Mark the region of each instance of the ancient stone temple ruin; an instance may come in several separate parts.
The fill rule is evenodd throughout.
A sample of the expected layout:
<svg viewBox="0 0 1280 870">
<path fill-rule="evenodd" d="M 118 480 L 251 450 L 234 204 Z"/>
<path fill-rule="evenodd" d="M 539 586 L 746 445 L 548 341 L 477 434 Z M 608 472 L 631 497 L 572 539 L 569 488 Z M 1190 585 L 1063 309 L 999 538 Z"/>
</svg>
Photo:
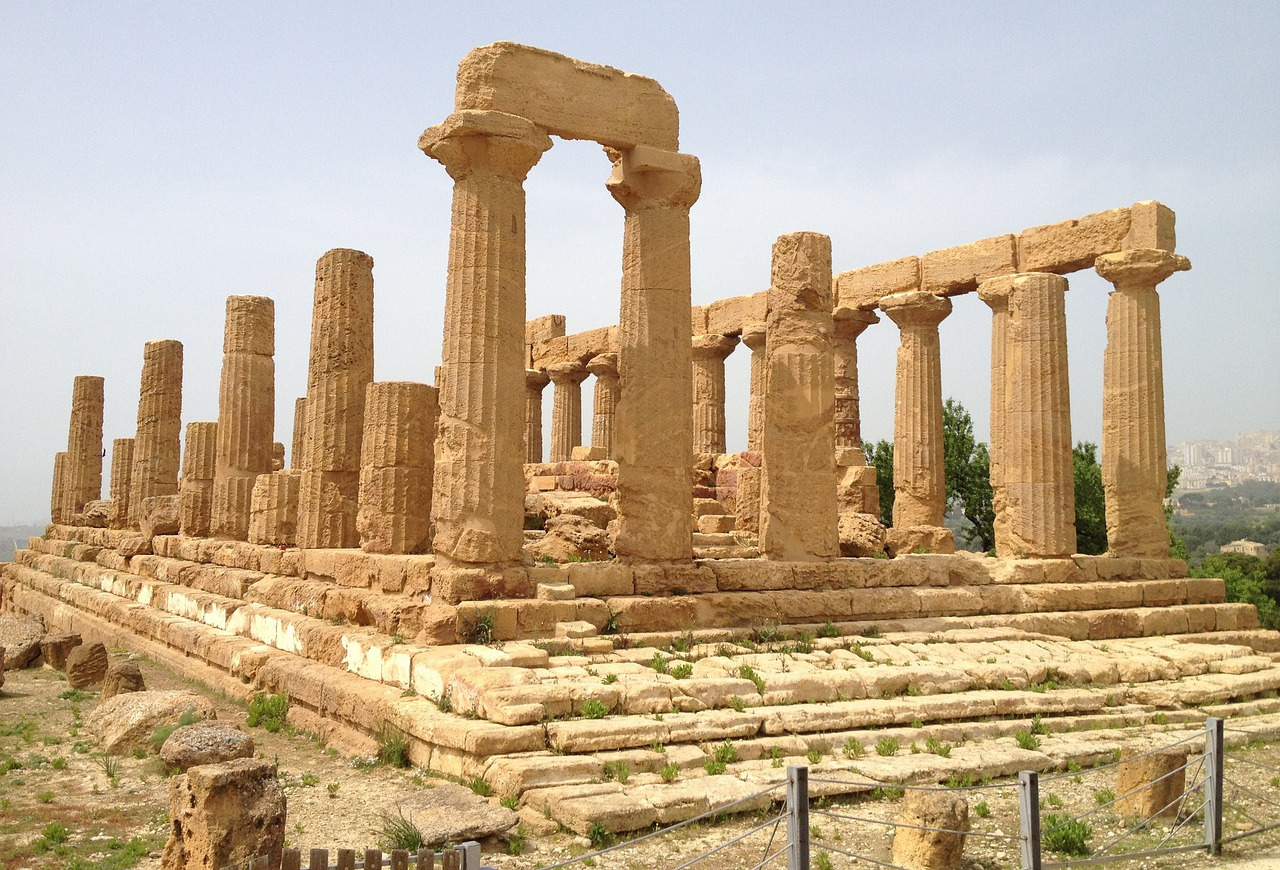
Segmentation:
<svg viewBox="0 0 1280 870">
<path fill-rule="evenodd" d="M 1223 710 L 1280 688 L 1280 635 L 1260 630 L 1253 607 L 1225 602 L 1222 580 L 1187 578 L 1185 563 L 1170 557 L 1162 507 L 1166 467 L 1158 285 L 1190 264 L 1175 248 L 1174 212 L 1150 201 L 844 271 L 827 235 L 802 231 L 777 238 L 766 290 L 692 306 L 688 222 L 702 185 L 698 158 L 680 151 L 677 104 L 655 80 L 513 44 L 497 42 L 462 59 L 453 111 L 423 133 L 417 146 L 454 180 L 442 355 L 433 384 L 373 381 L 374 258 L 356 250 L 329 250 L 317 262 L 307 390 L 291 421 L 274 421 L 274 303 L 258 296 L 228 298 L 218 420 L 182 424 L 182 345 L 173 339 L 146 343 L 135 433 L 113 440 L 108 501 L 101 503 L 103 380 L 76 378 L 67 446 L 54 460 L 50 528 L 1 571 L 4 610 L 41 614 L 48 624 L 129 647 L 238 695 L 257 690 L 288 694 L 295 722 L 357 752 L 389 725 L 407 734 L 414 763 L 443 776 L 478 779 L 581 832 L 597 821 L 617 831 L 687 818 L 784 775 L 771 759 L 835 753 L 843 744 L 914 722 L 970 742 L 937 769 L 1001 772 L 1060 764 L 1062 757 L 1003 746 L 1031 714 L 1055 717 L 1060 732 Z M 613 165 L 600 181 L 625 213 L 618 324 L 571 333 L 566 313 L 525 310 L 525 180 L 555 137 L 599 142 Z M 939 325 L 957 305 L 991 308 L 991 476 L 996 512 L 996 556 L 958 552 L 946 527 Z M 1113 285 L 1105 325 L 1102 455 L 1109 553 L 1076 555 L 1065 296 L 1071 273 L 1091 268 Z M 893 517 L 880 517 L 876 479 L 862 452 L 857 341 L 867 328 L 897 329 Z M 751 355 L 747 450 L 726 452 L 725 359 L 735 351 Z M 727 772 L 705 772 L 702 761 L 726 739 L 738 748 Z M 629 786 L 600 781 L 604 763 L 625 759 L 636 773 Z M 274 433 L 291 424 L 291 467 L 283 467 Z M 591 387 L 590 444 L 582 444 L 586 385 Z M 674 762 L 686 778 L 668 785 L 655 772 Z M 543 389 L 554 390 L 552 420 L 543 421 Z"/>
</svg>

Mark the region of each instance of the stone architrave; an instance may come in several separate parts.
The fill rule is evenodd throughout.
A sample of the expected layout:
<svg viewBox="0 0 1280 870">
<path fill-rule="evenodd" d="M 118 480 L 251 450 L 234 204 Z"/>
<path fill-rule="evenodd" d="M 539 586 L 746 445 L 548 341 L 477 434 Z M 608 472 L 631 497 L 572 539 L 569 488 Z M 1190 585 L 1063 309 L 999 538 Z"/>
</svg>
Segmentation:
<svg viewBox="0 0 1280 870">
<path fill-rule="evenodd" d="M 177 494 L 180 452 L 183 363 L 183 345 L 173 340 L 147 341 L 144 351 L 129 499 L 129 528 L 138 528 L 142 502 L 149 497 Z"/>
<path fill-rule="evenodd" d="M 693 453 L 720 455 L 726 453 L 725 416 L 725 360 L 740 340 L 736 335 L 705 334 L 694 337 L 692 346 L 693 432 Z"/>
<path fill-rule="evenodd" d="M 100 499 L 102 484 L 102 444 L 104 393 L 104 379 L 97 376 L 82 375 L 74 377 L 67 447 L 67 487 L 68 499 L 64 512 L 70 515 L 82 514 L 88 502 Z"/>
<path fill-rule="evenodd" d="M 306 411 L 306 396 L 295 399 L 295 406 L 290 454 L 290 468 L 300 470 L 304 461 L 307 430 Z"/>
<path fill-rule="evenodd" d="M 1115 287 L 1109 298 L 1107 313 L 1107 343 L 1104 356 L 1102 466 L 1109 551 L 1114 556 L 1168 557 L 1169 539 L 1163 509 L 1166 480 L 1166 462 L 1162 348 L 1158 284 L 1176 272 L 1191 269 L 1188 258 L 1164 250 L 1136 249 L 1099 256 L 1095 262 L 1096 271 Z"/>
<path fill-rule="evenodd" d="M 529 463 L 539 463 L 543 461 L 542 391 L 549 382 L 549 377 L 543 370 L 527 369 L 525 373 L 526 401 L 525 436 L 525 461 Z"/>
<path fill-rule="evenodd" d="M 180 487 L 180 534 L 189 537 L 209 537 L 212 514 L 214 479 L 216 471 L 217 422 L 190 422 L 186 428 Z"/>
<path fill-rule="evenodd" d="M 443 123 L 423 132 L 418 147 L 445 166 L 454 181 L 441 374 L 438 380 L 440 410 L 432 510 L 435 526 L 433 548 L 438 558 L 464 563 L 501 564 L 520 560 L 523 541 L 523 464 L 526 403 L 518 400 L 523 393 L 525 308 L 525 176 L 552 143 L 544 131 L 528 120 L 496 111 L 468 110 L 454 113 Z"/>
<path fill-rule="evenodd" d="M 771 285 L 768 292 L 765 405 L 760 521 L 760 549 L 765 558 L 806 561 L 838 557 L 839 551 L 834 432 L 834 386 L 831 249 L 829 236 L 803 232 L 780 236 L 773 246 Z"/>
<path fill-rule="evenodd" d="M 296 545 L 301 471 L 291 470 L 278 470 L 273 472 L 261 474 L 256 479 L 252 493 L 250 521 L 248 529 L 248 542 L 256 544 L 291 547 Z"/>
<path fill-rule="evenodd" d="M 617 353 L 609 352 L 595 356 L 588 361 L 587 368 L 595 377 L 593 393 L 592 447 L 603 449 L 608 459 L 614 459 L 614 437 L 615 417 L 620 388 Z"/>
<path fill-rule="evenodd" d="M 57 524 L 63 523 L 66 518 L 65 507 L 69 499 L 67 483 L 68 473 L 67 469 L 68 461 L 68 455 L 66 451 L 59 451 L 55 456 L 51 494 L 51 510 L 50 514 L 51 522 Z"/>
<path fill-rule="evenodd" d="M 304 444 L 297 541 L 301 548 L 351 548 L 360 545 L 356 524 L 358 503 L 365 392 L 374 375 L 373 326 L 374 307 L 373 258 L 363 252 L 347 249 L 330 250 L 317 261 L 306 404 L 307 429 Z"/>
<path fill-rule="evenodd" d="M 115 530 L 128 528 L 131 477 L 133 464 L 134 438 L 119 438 L 112 441 L 112 457 L 110 473 L 110 502 L 108 510 L 108 527 Z"/>
<path fill-rule="evenodd" d="M 759 451 L 763 427 L 764 414 L 766 323 L 756 323 L 744 324 L 741 337 L 742 343 L 751 350 L 749 385 L 749 395 L 747 437 L 747 451 Z"/>
<path fill-rule="evenodd" d="M 618 464 L 618 526 L 614 550 L 623 561 L 686 561 L 692 558 L 693 503 L 689 475 L 692 464 L 692 347 L 689 212 L 701 192 L 701 172 L 697 157 L 638 145 L 618 154 L 607 186 L 613 198 L 625 209 L 621 306 L 618 326 L 620 393 L 615 416 L 614 451 Z"/>
<path fill-rule="evenodd" d="M 993 368 L 992 421 L 993 455 L 998 455 L 998 476 L 992 475 L 994 503 L 997 511 L 996 554 L 1003 558 L 1063 558 L 1075 552 L 1074 480 L 1071 436 L 1065 298 L 1067 279 L 1048 273 L 1022 273 L 983 282 L 978 293 L 993 310 L 993 334 L 1004 331 L 1004 345 L 998 356 L 993 342 Z M 995 384 L 996 368 L 1002 372 L 1002 384 Z M 995 320 L 1004 319 L 1003 329 Z"/>
<path fill-rule="evenodd" d="M 411 554 L 429 552 L 430 534 L 435 431 L 438 413 L 438 395 L 435 388 L 426 384 L 406 382 L 374 382 L 368 386 L 366 396 L 358 513 L 357 519 L 363 551 L 376 553 Z"/>
<path fill-rule="evenodd" d="M 891 551 L 924 549 L 933 552 L 954 552 L 953 535 L 942 526 L 945 507 L 945 470 L 940 351 L 938 324 L 952 311 L 950 300 L 920 290 L 884 296 L 880 301 L 880 308 L 900 329 L 895 392 L 894 457 L 895 500 L 889 542 Z"/>
<path fill-rule="evenodd" d="M 247 541 L 254 483 L 258 475 L 270 472 L 274 427 L 274 303 L 270 298 L 255 296 L 232 296 L 227 298 L 224 350 L 219 397 L 219 414 L 216 433 L 216 459 L 210 532 L 213 537 Z"/>
<path fill-rule="evenodd" d="M 550 462 L 564 462 L 572 459 L 573 448 L 581 445 L 582 422 L 581 417 L 581 384 L 590 372 L 580 363 L 573 361 L 550 364 L 546 370 L 554 389 L 553 403 Z"/>
</svg>

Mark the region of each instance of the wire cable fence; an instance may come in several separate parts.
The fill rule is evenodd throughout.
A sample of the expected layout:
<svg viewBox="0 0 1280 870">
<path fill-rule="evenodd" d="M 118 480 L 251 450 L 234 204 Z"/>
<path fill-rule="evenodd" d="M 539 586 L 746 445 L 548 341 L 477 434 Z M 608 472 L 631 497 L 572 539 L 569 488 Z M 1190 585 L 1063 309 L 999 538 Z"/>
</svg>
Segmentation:
<svg viewBox="0 0 1280 870">
<path fill-rule="evenodd" d="M 1222 843 L 1228 844 L 1280 828 L 1280 765 L 1263 763 L 1245 756 L 1265 736 L 1276 736 L 1257 731 L 1237 728 L 1224 728 L 1225 732 L 1246 736 L 1246 740 L 1240 741 L 1229 751 L 1223 751 L 1230 770 L 1223 775 L 1224 827 L 1232 832 L 1223 836 Z M 1249 786 L 1239 781 L 1244 770 L 1260 771 L 1259 781 Z"/>
</svg>

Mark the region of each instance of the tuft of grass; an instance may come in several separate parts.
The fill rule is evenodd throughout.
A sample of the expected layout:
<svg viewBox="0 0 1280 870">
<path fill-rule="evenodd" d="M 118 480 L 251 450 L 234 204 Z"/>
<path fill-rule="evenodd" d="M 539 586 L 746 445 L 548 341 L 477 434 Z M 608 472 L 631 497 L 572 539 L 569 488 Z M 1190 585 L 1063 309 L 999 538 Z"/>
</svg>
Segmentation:
<svg viewBox="0 0 1280 870">
<path fill-rule="evenodd" d="M 988 818 L 991 814 L 991 809 L 986 801 L 982 801 L 975 805 L 974 810 L 976 815 L 980 818 Z"/>
<path fill-rule="evenodd" d="M 588 830 L 587 836 L 594 848 L 599 849 L 609 845 L 613 838 L 611 834 L 605 826 L 600 822 L 594 822 Z"/>
<path fill-rule="evenodd" d="M 1092 836 L 1092 829 L 1086 822 L 1070 818 L 1063 814 L 1049 813 L 1044 816 L 1042 822 L 1042 844 L 1045 849 L 1061 854 L 1074 857 L 1082 857 L 1091 854 L 1087 842 Z"/>
<path fill-rule="evenodd" d="M 153 732 L 149 740 L 150 744 L 155 752 L 159 753 L 164 744 L 173 733 L 180 728 L 197 723 L 202 720 L 194 709 L 188 709 L 182 713 L 177 723 L 158 726 Z"/>
<path fill-rule="evenodd" d="M 331 782 L 326 785 L 326 791 L 331 798 L 335 798 L 341 785 L 337 782 Z"/>
<path fill-rule="evenodd" d="M 422 830 L 410 819 L 405 816 L 402 808 L 397 807 L 395 816 L 385 812 L 379 816 L 380 826 L 376 834 L 384 846 L 390 849 L 401 849 L 409 851 L 416 851 L 427 845 Z"/>
<path fill-rule="evenodd" d="M 1038 713 L 1033 716 L 1030 731 L 1031 734 L 1040 735 L 1047 735 L 1049 731 L 1048 727 L 1044 725 L 1041 714 Z"/>
<path fill-rule="evenodd" d="M 833 870 L 834 865 L 830 856 L 826 851 L 819 851 L 816 855 L 814 861 L 814 866 L 815 870 Z"/>
<path fill-rule="evenodd" d="M 657 674 L 668 674 L 668 660 L 660 651 L 655 651 L 649 665 Z"/>
<path fill-rule="evenodd" d="M 55 795 L 52 790 L 42 790 L 36 794 L 36 801 L 42 804 L 48 804 L 53 802 Z"/>
<path fill-rule="evenodd" d="M 1094 794 L 1095 802 L 1100 806 L 1108 804 L 1115 800 L 1115 792 L 1111 789 L 1098 789 Z"/>
<path fill-rule="evenodd" d="M 815 765 L 821 762 L 822 754 L 818 749 L 810 749 L 806 754 L 807 759 L 811 765 Z"/>
<path fill-rule="evenodd" d="M 465 621 L 462 633 L 464 642 L 468 643 L 486 645 L 493 643 L 495 639 L 494 632 L 495 612 L 491 609 L 486 609 L 476 615 L 474 619 Z"/>
<path fill-rule="evenodd" d="M 670 668 L 670 675 L 676 679 L 681 680 L 689 678 L 692 674 L 693 668 L 692 664 L 686 663 L 680 663 Z"/>
<path fill-rule="evenodd" d="M 784 757 L 781 747 L 774 746 L 770 750 L 771 767 L 776 768 L 780 768 L 784 766 Z"/>
<path fill-rule="evenodd" d="M 80 689 L 67 689 L 58 695 L 59 699 L 75 702 L 81 702 L 91 699 L 93 695 Z"/>
<path fill-rule="evenodd" d="M 745 711 L 746 707 L 746 702 L 739 696 L 735 695 L 730 697 L 729 702 L 733 710 L 740 713 Z"/>
<path fill-rule="evenodd" d="M 659 775 L 664 782 L 668 783 L 672 782 L 679 777 L 680 771 L 679 765 L 675 761 L 663 766 L 659 771 Z"/>
<path fill-rule="evenodd" d="M 1028 731 L 1017 731 L 1014 736 L 1018 746 L 1025 750 L 1036 750 L 1040 748 L 1041 744 L 1040 738 L 1034 734 Z"/>
<path fill-rule="evenodd" d="M 302 787 L 313 787 L 319 784 L 319 777 L 316 773 L 306 772 L 301 775 L 300 779 Z"/>
<path fill-rule="evenodd" d="M 514 833 L 507 834 L 507 854 L 514 856 L 519 856 L 523 854 L 527 848 L 526 829 L 522 823 L 517 826 Z"/>
<path fill-rule="evenodd" d="M 409 746 L 409 739 L 406 733 L 393 725 L 384 722 L 376 735 L 377 747 L 376 759 L 378 763 L 392 767 L 405 768 L 410 767 Z"/>
<path fill-rule="evenodd" d="M 247 717 L 247 724 L 251 727 L 261 726 L 270 733 L 279 732 L 286 722 L 288 709 L 288 696 L 284 694 L 270 694 L 263 692 L 258 692 L 254 696 L 249 706 Z"/>
<path fill-rule="evenodd" d="M 859 739 L 850 737 L 846 741 L 842 750 L 844 755 L 852 760 L 860 757 L 865 754 L 864 746 Z"/>
<path fill-rule="evenodd" d="M 603 777 L 605 781 L 615 780 L 620 784 L 625 784 L 628 782 L 631 772 L 629 767 L 625 761 L 618 760 L 605 763 L 603 767 Z"/>
<path fill-rule="evenodd" d="M 519 798 L 514 796 L 505 796 L 500 799 L 500 805 L 509 810 L 516 811 L 519 806 Z"/>
<path fill-rule="evenodd" d="M 481 777 L 476 777 L 467 783 L 468 787 L 477 795 L 483 797 L 487 797 L 493 795 L 493 789 L 491 785 Z"/>
<path fill-rule="evenodd" d="M 925 748 L 927 752 L 946 758 L 950 756 L 952 745 L 948 743 L 943 742 L 935 736 L 929 734 L 925 741 Z"/>
<path fill-rule="evenodd" d="M 602 682 L 606 685 L 615 684 L 618 680 L 618 675 L 615 673 L 610 673 L 604 677 Z"/>
<path fill-rule="evenodd" d="M 840 636 L 840 630 L 833 622 L 828 620 L 818 630 L 818 637 L 825 638 L 834 638 Z"/>
<path fill-rule="evenodd" d="M 898 752 L 900 748 L 900 742 L 895 738 L 885 736 L 879 739 L 876 744 L 875 750 L 878 755 L 885 757 L 895 756 Z"/>
</svg>

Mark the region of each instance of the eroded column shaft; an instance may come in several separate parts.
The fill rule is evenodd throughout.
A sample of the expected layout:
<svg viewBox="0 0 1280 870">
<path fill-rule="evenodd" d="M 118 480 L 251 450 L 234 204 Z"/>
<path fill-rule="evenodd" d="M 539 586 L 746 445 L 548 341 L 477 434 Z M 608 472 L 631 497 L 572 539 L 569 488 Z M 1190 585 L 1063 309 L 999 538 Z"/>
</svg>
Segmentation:
<svg viewBox="0 0 1280 870">
<path fill-rule="evenodd" d="M 293 424 L 289 465 L 291 469 L 301 470 L 305 459 L 307 431 L 306 408 L 306 396 L 296 398 Z"/>
<path fill-rule="evenodd" d="M 55 457 L 51 490 L 50 519 L 52 523 L 58 524 L 63 523 L 66 518 L 65 507 L 69 500 L 67 481 L 68 474 L 67 470 L 68 456 L 67 451 L 58 451 Z"/>
<path fill-rule="evenodd" d="M 725 390 L 725 360 L 740 340 L 735 336 L 716 334 L 694 336 L 692 347 L 692 383 L 693 405 L 692 414 L 693 436 L 693 453 L 722 454 L 726 453 Z"/>
<path fill-rule="evenodd" d="M 374 382 L 367 387 L 357 523 L 360 530 L 361 546 L 366 552 L 407 554 L 428 552 L 430 544 L 431 507 L 434 464 L 434 442 L 438 411 L 437 389 L 425 384 L 405 382 Z"/>
<path fill-rule="evenodd" d="M 214 481 L 217 464 L 217 423 L 210 421 L 188 423 L 185 432 L 185 448 L 183 453 L 179 516 L 181 534 L 190 537 L 208 537 L 210 533 L 212 514 Z"/>
<path fill-rule="evenodd" d="M 173 340 L 147 341 L 144 352 L 129 499 L 129 526 L 137 528 L 143 500 L 154 496 L 177 494 L 180 451 L 183 366 L 183 348 L 181 343 Z"/>
<path fill-rule="evenodd" d="M 1010 540 L 1004 465 L 1004 454 L 1007 441 L 1006 420 L 1006 349 L 1009 314 L 1008 307 L 1012 276 L 1004 276 L 984 281 L 979 288 L 979 298 L 992 309 L 989 477 L 993 492 L 993 530 L 997 555 L 1007 556 Z"/>
<path fill-rule="evenodd" d="M 112 458 L 110 472 L 110 502 L 108 510 L 108 527 L 116 530 L 128 528 L 131 478 L 133 465 L 134 438 L 119 438 L 112 441 Z"/>
<path fill-rule="evenodd" d="M 280 470 L 258 475 L 252 488 L 250 520 L 248 530 L 248 539 L 250 543 L 289 547 L 296 545 L 299 510 L 300 483 L 303 472 L 294 470 Z"/>
<path fill-rule="evenodd" d="M 592 358 L 587 365 L 588 370 L 594 375 L 592 432 L 591 447 L 604 449 L 607 459 L 614 459 L 614 435 L 616 410 L 620 389 L 617 353 L 605 353 Z"/>
<path fill-rule="evenodd" d="M 96 376 L 82 375 L 74 378 L 67 447 L 68 461 L 67 471 L 68 509 L 69 514 L 81 514 L 87 503 L 101 498 L 102 481 L 104 378 Z"/>
<path fill-rule="evenodd" d="M 747 433 L 747 451 L 760 451 L 764 417 L 764 397 L 766 374 L 765 356 L 766 342 L 766 325 L 762 323 L 752 323 L 743 326 L 742 343 L 751 350 L 749 382 L 749 395 Z"/>
<path fill-rule="evenodd" d="M 543 458 L 542 391 L 549 382 L 549 377 L 542 370 L 528 369 L 525 374 L 526 400 L 525 433 L 525 461 L 529 463 L 541 463 Z"/>
<path fill-rule="evenodd" d="M 582 422 L 581 415 L 581 383 L 588 373 L 585 367 L 575 361 L 548 365 L 547 373 L 553 386 L 553 403 L 550 462 L 563 462 L 572 459 L 573 448 L 581 445 Z"/>
</svg>

